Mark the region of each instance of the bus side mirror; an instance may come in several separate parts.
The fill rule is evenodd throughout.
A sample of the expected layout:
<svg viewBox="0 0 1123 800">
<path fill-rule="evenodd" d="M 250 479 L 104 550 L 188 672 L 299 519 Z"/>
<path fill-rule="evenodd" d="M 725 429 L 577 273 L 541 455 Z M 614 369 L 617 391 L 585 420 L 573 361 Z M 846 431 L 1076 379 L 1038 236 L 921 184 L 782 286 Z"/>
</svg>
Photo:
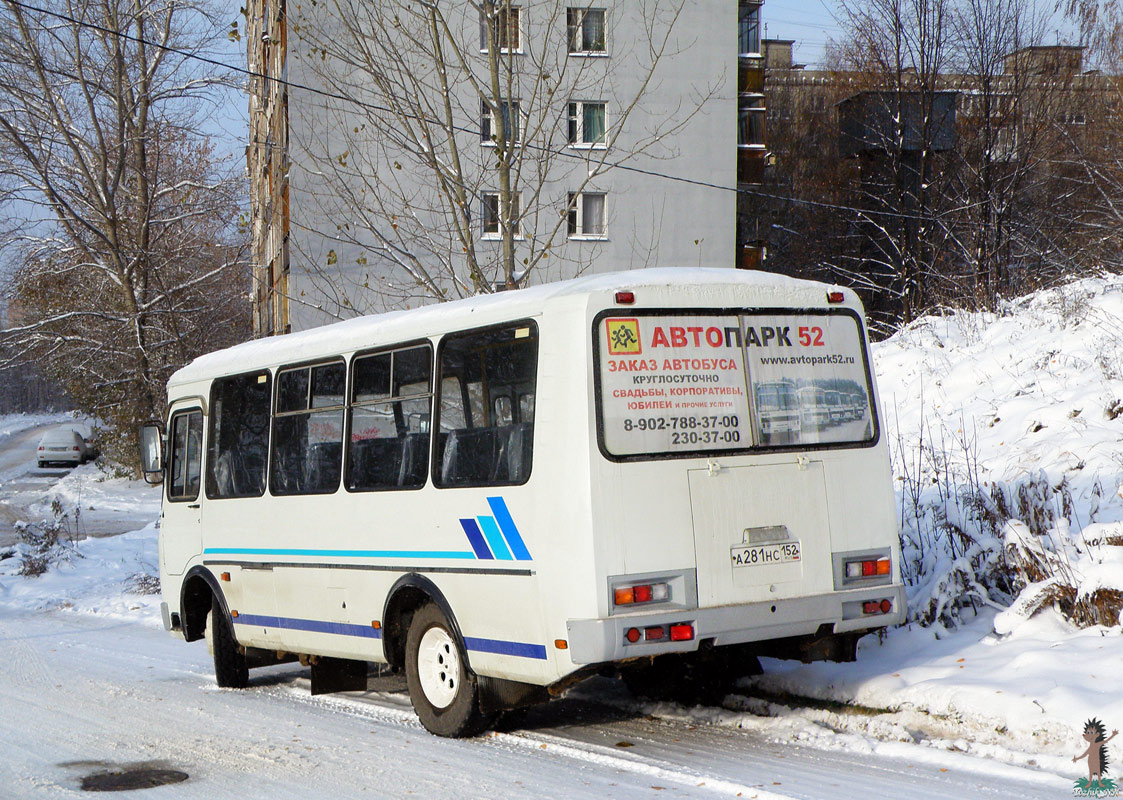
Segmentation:
<svg viewBox="0 0 1123 800">
<path fill-rule="evenodd" d="M 139 434 L 139 440 L 141 467 L 145 482 L 151 485 L 156 485 L 162 482 L 164 467 L 164 426 L 162 422 L 154 421 L 141 426 Z"/>
</svg>

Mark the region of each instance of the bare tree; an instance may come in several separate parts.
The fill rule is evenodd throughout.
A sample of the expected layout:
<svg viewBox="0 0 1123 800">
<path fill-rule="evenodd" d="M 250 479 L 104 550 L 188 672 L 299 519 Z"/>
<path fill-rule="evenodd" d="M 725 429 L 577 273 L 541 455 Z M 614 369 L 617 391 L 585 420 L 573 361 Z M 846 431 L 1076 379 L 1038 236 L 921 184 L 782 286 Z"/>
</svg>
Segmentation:
<svg viewBox="0 0 1123 800">
<path fill-rule="evenodd" d="M 215 26 L 203 6 L 136 0 L 47 1 L 34 9 L 15 0 L 4 0 L 0 7 L 0 154 L 11 199 L 27 223 L 0 242 L 13 269 L 13 293 L 20 310 L 20 321 L 3 333 L 7 366 L 33 359 L 64 387 L 80 408 L 116 428 L 122 444 L 117 455 L 130 464 L 135 424 L 162 412 L 163 384 L 170 372 L 198 354 L 246 335 L 248 322 L 243 237 L 238 230 L 238 186 L 198 131 L 218 78 L 199 69 L 189 56 L 207 46 Z"/>
<path fill-rule="evenodd" d="M 864 249 L 856 258 L 839 259 L 836 270 L 874 291 L 874 310 L 907 322 L 929 303 L 926 292 L 931 276 L 941 273 L 947 257 L 948 227 L 941 218 L 947 209 L 938 179 L 942 175 L 946 133 L 950 120 L 948 98 L 940 79 L 946 72 L 950 55 L 949 26 L 952 0 L 845 0 L 841 4 L 849 35 L 842 53 L 847 69 L 869 74 L 873 84 L 861 100 L 862 131 L 858 148 L 864 199 L 855 223 L 863 231 Z"/>
<path fill-rule="evenodd" d="M 679 154 L 671 142 L 730 78 L 720 74 L 683 89 L 676 107 L 648 108 L 651 91 L 662 79 L 661 64 L 700 44 L 677 36 L 684 0 L 639 0 L 596 9 L 554 0 L 521 5 L 510 0 L 472 0 L 450 4 L 391 1 L 329 0 L 288 11 L 299 63 L 289 65 L 289 76 L 309 74 L 339 100 L 323 99 L 291 129 L 292 148 L 321 181 L 314 211 L 306 207 L 294 224 L 314 228 L 313 218 L 330 223 L 296 241 L 336 241 L 328 253 L 308 249 L 295 254 L 318 282 L 319 294 L 335 298 L 334 314 L 344 316 L 371 306 L 450 298 L 522 286 L 534 272 L 542 279 L 578 275 L 596 257 L 594 248 L 568 254 L 563 242 L 584 217 L 594 236 L 603 221 L 603 195 L 581 199 L 582 193 L 595 194 L 607 173 L 624 168 L 668 163 Z M 606 12 L 620 32 L 627 20 L 632 39 L 606 33 Z M 348 264 L 334 263 L 346 249 Z"/>
</svg>

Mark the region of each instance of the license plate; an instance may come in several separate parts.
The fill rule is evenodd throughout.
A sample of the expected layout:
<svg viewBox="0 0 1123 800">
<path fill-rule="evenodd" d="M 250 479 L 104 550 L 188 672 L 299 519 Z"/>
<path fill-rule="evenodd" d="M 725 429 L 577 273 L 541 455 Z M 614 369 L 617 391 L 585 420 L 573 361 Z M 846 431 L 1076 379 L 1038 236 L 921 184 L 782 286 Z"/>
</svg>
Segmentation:
<svg viewBox="0 0 1123 800">
<path fill-rule="evenodd" d="M 753 545 L 739 545 L 731 548 L 731 558 L 733 567 L 747 567 L 773 565 L 800 561 L 801 557 L 800 545 L 798 541 L 773 544 Z"/>
</svg>

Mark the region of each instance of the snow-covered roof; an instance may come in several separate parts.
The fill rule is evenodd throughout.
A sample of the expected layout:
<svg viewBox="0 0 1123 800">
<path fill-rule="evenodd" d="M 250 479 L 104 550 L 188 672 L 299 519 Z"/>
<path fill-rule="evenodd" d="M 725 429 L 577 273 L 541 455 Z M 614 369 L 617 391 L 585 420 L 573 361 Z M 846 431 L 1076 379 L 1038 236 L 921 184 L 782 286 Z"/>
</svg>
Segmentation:
<svg viewBox="0 0 1123 800">
<path fill-rule="evenodd" d="M 313 359 L 401 340 L 440 334 L 458 328 L 540 313 L 550 301 L 582 295 L 593 296 L 621 290 L 691 288 L 690 302 L 721 306 L 728 302 L 730 288 L 751 289 L 755 302 L 770 306 L 803 305 L 823 301 L 823 284 L 770 273 L 718 268 L 651 268 L 593 275 L 514 291 L 483 295 L 411 309 L 359 317 L 300 332 L 251 341 L 199 357 L 170 377 L 170 386 L 278 364 Z"/>
</svg>

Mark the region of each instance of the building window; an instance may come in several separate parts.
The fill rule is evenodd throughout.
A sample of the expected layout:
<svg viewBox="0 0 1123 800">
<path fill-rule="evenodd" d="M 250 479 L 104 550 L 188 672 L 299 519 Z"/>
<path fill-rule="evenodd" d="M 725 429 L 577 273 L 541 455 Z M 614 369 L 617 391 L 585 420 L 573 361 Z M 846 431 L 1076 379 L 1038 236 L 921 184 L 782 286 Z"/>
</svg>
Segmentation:
<svg viewBox="0 0 1123 800">
<path fill-rule="evenodd" d="M 520 7 L 516 6 L 495 8 L 493 18 L 485 12 L 481 12 L 480 42 L 480 50 L 487 53 L 489 44 L 489 34 L 492 30 L 500 52 L 521 52 Z"/>
<path fill-rule="evenodd" d="M 766 110 L 763 96 L 744 96 L 739 99 L 738 120 L 738 146 L 762 147 L 765 145 L 765 126 Z"/>
<path fill-rule="evenodd" d="M 570 146 L 577 147 L 607 147 L 607 105 L 603 102 L 574 101 L 568 104 L 567 139 Z"/>
<path fill-rule="evenodd" d="M 500 105 L 502 117 L 502 130 L 506 135 L 507 144 L 517 144 L 520 140 L 520 126 L 519 122 L 520 110 L 519 101 L 501 101 Z M 481 142 L 488 144 L 499 140 L 500 128 L 497 124 L 491 105 L 486 101 L 481 100 Z"/>
<path fill-rule="evenodd" d="M 567 8 L 567 31 L 570 54 L 604 53 L 606 49 L 606 42 L 605 9 L 583 8 Z"/>
<path fill-rule="evenodd" d="M 740 5 L 739 10 L 739 55 L 746 55 L 759 56 L 761 52 L 760 29 L 760 10 L 759 5 Z"/>
<path fill-rule="evenodd" d="M 584 192 L 582 193 L 569 193 L 568 198 L 568 236 L 572 238 L 604 238 L 606 234 L 606 193 Z"/>
<path fill-rule="evenodd" d="M 482 206 L 483 234 L 484 238 L 498 238 L 502 236 L 503 228 L 501 221 L 501 200 L 499 192 L 484 192 L 482 196 Z M 515 236 L 519 236 L 519 229 L 518 224 L 520 204 L 520 193 L 512 192 L 509 219 Z"/>
</svg>

